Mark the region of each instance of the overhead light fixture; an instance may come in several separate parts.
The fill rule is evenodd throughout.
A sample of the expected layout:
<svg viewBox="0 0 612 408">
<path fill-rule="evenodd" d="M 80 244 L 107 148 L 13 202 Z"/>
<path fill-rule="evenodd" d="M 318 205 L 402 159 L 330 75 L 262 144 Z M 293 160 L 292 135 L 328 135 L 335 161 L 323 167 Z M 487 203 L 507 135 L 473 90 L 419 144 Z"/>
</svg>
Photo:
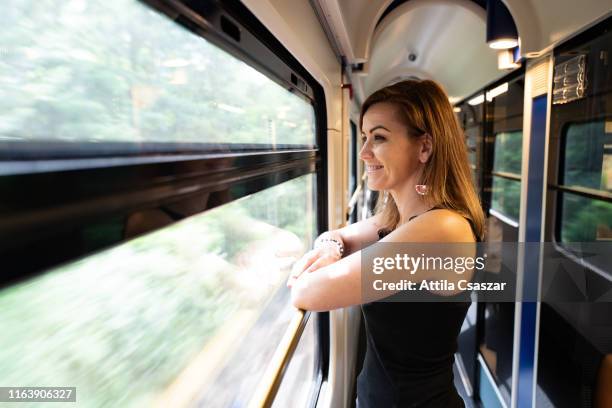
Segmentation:
<svg viewBox="0 0 612 408">
<path fill-rule="evenodd" d="M 468 104 L 472 106 L 476 106 L 483 103 L 485 99 L 485 98 L 484 94 L 481 94 L 477 96 L 469 100 L 468 99 Z"/>
<path fill-rule="evenodd" d="M 511 70 L 520 67 L 520 63 L 515 62 L 515 58 L 514 54 L 512 50 L 498 50 L 498 70 Z"/>
<path fill-rule="evenodd" d="M 518 40 L 512 39 L 498 39 L 500 40 L 495 40 L 491 42 L 489 42 L 489 47 L 493 49 L 503 50 L 515 48 L 518 44 Z"/>
<path fill-rule="evenodd" d="M 486 99 L 489 103 L 490 102 L 496 97 L 505 93 L 508 91 L 508 83 L 506 82 L 486 92 Z"/>
<path fill-rule="evenodd" d="M 518 33 L 513 18 L 508 10 L 501 0 L 487 0 L 486 5 L 487 20 L 486 35 L 486 41 L 490 48 L 497 49 L 510 49 L 518 46 Z"/>
</svg>

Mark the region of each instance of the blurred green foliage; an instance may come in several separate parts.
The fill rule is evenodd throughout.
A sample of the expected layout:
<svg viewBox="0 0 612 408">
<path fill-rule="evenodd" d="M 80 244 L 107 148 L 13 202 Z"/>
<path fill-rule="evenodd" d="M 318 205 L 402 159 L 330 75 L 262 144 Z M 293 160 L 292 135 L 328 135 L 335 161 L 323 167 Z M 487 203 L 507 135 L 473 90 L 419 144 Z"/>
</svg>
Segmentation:
<svg viewBox="0 0 612 408">
<path fill-rule="evenodd" d="M 564 156 L 562 185 L 574 187 L 583 187 L 598 190 L 610 191 L 607 187 L 607 182 L 604 164 L 605 155 L 612 155 L 612 133 L 606 133 L 604 120 L 584 123 L 575 123 L 568 126 L 563 134 L 564 148 Z M 562 193 L 561 242 L 587 242 L 612 239 L 612 203 L 583 197 L 568 193 Z"/>
<path fill-rule="evenodd" d="M 561 242 L 590 242 L 602 240 L 612 240 L 612 203 L 587 198 L 568 193 L 563 193 L 562 196 L 563 203 L 561 225 Z"/>
<path fill-rule="evenodd" d="M 0 291 L 0 326 L 4 329 L 0 341 L 0 374 L 3 384 L 17 386 L 76 386 L 78 405 L 87 407 L 120 406 L 147 407 L 176 377 L 233 314 L 242 308 L 260 307 L 258 301 L 265 293 L 253 293 L 238 277 L 244 275 L 239 258 L 249 254 L 245 248 L 257 243 L 280 245 L 273 240 L 282 237 L 273 231 L 291 231 L 295 240 L 309 246 L 315 232 L 314 175 L 306 175 L 180 222 L 101 253 L 56 269 L 39 277 Z"/>
<path fill-rule="evenodd" d="M 521 175 L 522 148 L 523 136 L 521 131 L 516 131 L 512 132 L 500 132 L 495 135 L 494 154 L 493 171 L 512 173 L 516 175 Z"/>
<path fill-rule="evenodd" d="M 493 171 L 509 173 L 520 176 L 521 172 L 522 148 L 522 131 L 516 131 L 512 132 L 500 132 L 495 135 L 494 150 Z M 492 189 L 492 200 L 491 207 L 495 210 L 517 221 L 518 221 L 520 205 L 520 181 L 493 176 Z"/>
<path fill-rule="evenodd" d="M 519 217 L 520 201 L 520 196 L 521 182 L 500 177 L 493 176 L 492 189 L 492 199 L 491 208 L 517 221 Z"/>
</svg>

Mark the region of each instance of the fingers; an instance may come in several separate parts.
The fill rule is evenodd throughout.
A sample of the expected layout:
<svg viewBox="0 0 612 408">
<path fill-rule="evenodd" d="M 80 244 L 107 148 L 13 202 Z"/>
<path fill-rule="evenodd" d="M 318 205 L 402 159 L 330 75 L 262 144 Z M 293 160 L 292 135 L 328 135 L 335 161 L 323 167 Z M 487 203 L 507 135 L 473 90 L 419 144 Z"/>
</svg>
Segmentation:
<svg viewBox="0 0 612 408">
<path fill-rule="evenodd" d="M 300 260 L 296 261 L 292 268 L 290 276 L 287 282 L 287 286 L 291 287 L 296 280 L 304 273 L 311 273 L 323 267 L 331 264 L 339 260 L 338 256 L 331 255 L 327 252 L 317 249 L 313 249 L 305 254 Z"/>
<path fill-rule="evenodd" d="M 318 254 L 314 254 L 312 250 L 308 252 L 302 258 L 295 262 L 292 268 L 291 276 L 297 277 L 313 263 L 317 258 Z"/>
<path fill-rule="evenodd" d="M 313 249 L 305 254 L 304 256 L 294 263 L 290 276 L 287 283 L 287 286 L 291 287 L 294 281 L 307 269 L 316 261 L 319 256 L 319 250 L 315 250 Z"/>
<path fill-rule="evenodd" d="M 308 273 L 313 272 L 334 262 L 336 259 L 327 256 L 318 259 L 303 272 Z"/>
</svg>

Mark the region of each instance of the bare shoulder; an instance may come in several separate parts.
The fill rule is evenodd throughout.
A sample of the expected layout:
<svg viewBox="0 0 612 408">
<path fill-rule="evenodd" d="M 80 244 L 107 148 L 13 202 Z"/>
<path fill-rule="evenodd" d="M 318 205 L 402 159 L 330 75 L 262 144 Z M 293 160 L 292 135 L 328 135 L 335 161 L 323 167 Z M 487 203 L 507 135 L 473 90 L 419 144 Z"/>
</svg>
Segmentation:
<svg viewBox="0 0 612 408">
<path fill-rule="evenodd" d="M 396 229 L 396 231 L 388 236 L 389 241 L 404 242 L 473 242 L 475 241 L 471 226 L 467 219 L 460 214 L 452 210 L 446 209 L 435 209 L 422 214 L 405 224 Z"/>
</svg>

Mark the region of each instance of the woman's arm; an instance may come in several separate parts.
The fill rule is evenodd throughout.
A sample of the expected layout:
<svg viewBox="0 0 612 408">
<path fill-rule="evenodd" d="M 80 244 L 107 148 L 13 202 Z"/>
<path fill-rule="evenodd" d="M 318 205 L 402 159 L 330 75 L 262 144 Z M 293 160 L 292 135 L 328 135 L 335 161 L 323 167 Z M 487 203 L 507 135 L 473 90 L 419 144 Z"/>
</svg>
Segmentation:
<svg viewBox="0 0 612 408">
<path fill-rule="evenodd" d="M 357 251 L 338 261 L 325 266 L 311 273 L 301 274 L 294 282 L 292 288 L 292 301 L 294 306 L 301 309 L 317 311 L 325 311 L 370 302 L 378 299 L 363 299 L 362 286 L 362 278 L 361 251 Z M 380 242 L 415 243 L 473 243 L 474 239 L 469 223 L 460 215 L 448 210 L 435 210 L 423 214 L 414 220 L 399 227 Z M 436 277 L 421 273 L 416 277 L 420 280 Z M 388 296 L 389 292 L 380 292 L 380 298 Z"/>
<path fill-rule="evenodd" d="M 378 230 L 382 228 L 380 215 L 376 214 L 368 219 L 348 225 L 340 229 L 327 232 L 321 235 L 329 234 L 335 238 L 340 238 L 344 245 L 344 255 L 347 256 L 364 248 L 379 240 Z"/>
<path fill-rule="evenodd" d="M 299 276 L 304 273 L 309 273 L 340 260 L 342 257 L 347 256 L 369 245 L 378 240 L 379 221 L 380 217 L 376 215 L 365 220 L 347 226 L 340 229 L 325 232 L 318 237 L 315 241 L 314 249 L 308 252 L 299 260 L 294 264 L 287 286 L 291 287 Z"/>
</svg>

